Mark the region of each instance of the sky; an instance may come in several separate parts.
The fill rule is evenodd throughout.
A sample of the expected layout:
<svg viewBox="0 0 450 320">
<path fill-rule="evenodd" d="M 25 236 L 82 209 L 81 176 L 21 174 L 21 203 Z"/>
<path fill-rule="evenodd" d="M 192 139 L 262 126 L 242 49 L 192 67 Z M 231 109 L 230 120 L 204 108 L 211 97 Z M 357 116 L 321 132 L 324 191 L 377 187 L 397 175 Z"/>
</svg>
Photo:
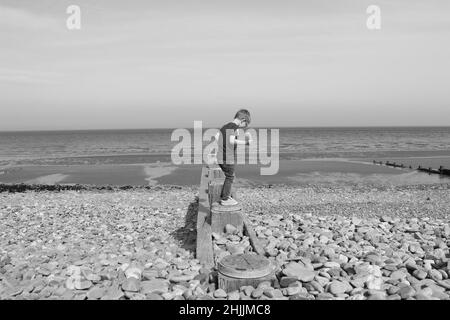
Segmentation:
<svg viewBox="0 0 450 320">
<path fill-rule="evenodd" d="M 202 120 L 205 127 L 216 127 L 231 120 L 238 108 L 250 109 L 254 126 L 343 126 L 450 125 L 450 1 L 446 0 L 309 0 L 239 0 L 160 0 L 69 0 L 0 0 L 0 131 L 17 130 L 53 130 L 193 127 L 193 120 Z M 381 30 L 371 30 L 366 27 L 367 7 L 374 4 L 381 8 Z M 69 30 L 66 26 L 68 5 L 78 5 L 81 10 L 81 30 Z"/>
</svg>

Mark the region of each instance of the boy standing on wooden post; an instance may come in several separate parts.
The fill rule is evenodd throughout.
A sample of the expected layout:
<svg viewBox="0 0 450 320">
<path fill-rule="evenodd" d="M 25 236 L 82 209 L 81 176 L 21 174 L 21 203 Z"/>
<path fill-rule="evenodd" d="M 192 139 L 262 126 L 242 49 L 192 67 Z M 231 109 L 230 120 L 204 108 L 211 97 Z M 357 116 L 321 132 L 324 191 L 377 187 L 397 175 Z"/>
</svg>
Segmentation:
<svg viewBox="0 0 450 320">
<path fill-rule="evenodd" d="M 237 145 L 249 145 L 252 141 L 250 135 L 246 133 L 245 140 L 241 140 L 237 139 L 238 133 L 238 128 L 246 128 L 250 123 L 251 119 L 249 111 L 245 109 L 241 109 L 236 114 L 233 121 L 226 124 L 221 128 L 218 134 L 218 144 L 217 161 L 225 176 L 225 178 L 221 194 L 221 205 L 236 205 L 237 201 L 231 197 L 231 190 L 235 175 L 236 153 Z"/>
</svg>

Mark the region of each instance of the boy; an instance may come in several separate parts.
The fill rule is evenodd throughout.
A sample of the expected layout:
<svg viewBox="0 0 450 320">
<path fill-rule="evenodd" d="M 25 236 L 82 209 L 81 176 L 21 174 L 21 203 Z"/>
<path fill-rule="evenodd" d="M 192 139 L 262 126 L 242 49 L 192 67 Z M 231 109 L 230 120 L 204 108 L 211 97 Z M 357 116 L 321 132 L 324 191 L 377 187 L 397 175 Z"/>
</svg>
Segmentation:
<svg viewBox="0 0 450 320">
<path fill-rule="evenodd" d="M 245 128 L 249 125 L 251 120 L 249 111 L 245 109 L 241 109 L 236 114 L 233 121 L 226 124 L 221 128 L 218 134 L 218 144 L 217 161 L 220 167 L 225 174 L 225 178 L 221 194 L 221 205 L 236 205 L 237 201 L 231 197 L 231 188 L 235 176 L 236 150 L 237 144 L 248 145 L 251 143 L 251 137 L 247 134 L 244 140 L 237 140 L 237 132 L 238 128 Z"/>
</svg>

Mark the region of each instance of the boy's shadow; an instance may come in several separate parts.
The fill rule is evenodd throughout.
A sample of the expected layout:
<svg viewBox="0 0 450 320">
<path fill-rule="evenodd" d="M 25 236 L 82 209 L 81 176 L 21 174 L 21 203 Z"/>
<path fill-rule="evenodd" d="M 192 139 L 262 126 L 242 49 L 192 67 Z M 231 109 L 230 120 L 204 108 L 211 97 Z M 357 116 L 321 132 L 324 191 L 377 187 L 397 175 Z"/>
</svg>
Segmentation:
<svg viewBox="0 0 450 320">
<path fill-rule="evenodd" d="M 185 218 L 185 222 L 184 226 L 179 228 L 172 233 L 172 236 L 177 240 L 181 242 L 181 247 L 184 249 L 195 253 L 196 249 L 196 242 L 197 234 L 196 234 L 198 210 L 198 196 L 188 206 Z"/>
</svg>

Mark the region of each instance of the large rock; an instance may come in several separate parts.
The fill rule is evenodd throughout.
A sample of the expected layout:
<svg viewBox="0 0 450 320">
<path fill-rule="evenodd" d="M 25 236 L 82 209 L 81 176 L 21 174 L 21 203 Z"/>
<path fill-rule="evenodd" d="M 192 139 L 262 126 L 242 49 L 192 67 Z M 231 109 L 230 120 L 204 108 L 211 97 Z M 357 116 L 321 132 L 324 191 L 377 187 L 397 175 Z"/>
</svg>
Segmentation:
<svg viewBox="0 0 450 320">
<path fill-rule="evenodd" d="M 403 281 L 408 275 L 407 271 L 403 269 L 401 269 L 399 270 L 394 271 L 389 275 L 390 279 L 397 281 Z"/>
<path fill-rule="evenodd" d="M 280 286 L 283 288 L 288 287 L 291 283 L 295 283 L 299 279 L 295 276 L 288 277 L 290 276 L 285 276 L 280 279 Z"/>
<path fill-rule="evenodd" d="M 80 280 L 78 279 L 74 281 L 75 289 L 80 290 L 84 290 L 88 289 L 92 286 L 92 282 L 87 280 Z"/>
<path fill-rule="evenodd" d="M 245 247 L 239 244 L 237 244 L 227 243 L 226 246 L 227 249 L 232 255 L 243 254 L 245 250 Z"/>
<path fill-rule="evenodd" d="M 184 274 L 180 275 L 175 275 L 170 277 L 169 279 L 170 281 L 175 283 L 184 282 L 189 282 L 189 281 L 194 279 L 196 275 L 194 274 Z"/>
<path fill-rule="evenodd" d="M 145 280 L 150 280 L 158 277 L 159 273 L 158 270 L 150 269 L 148 270 L 144 270 L 142 274 L 142 279 Z"/>
<path fill-rule="evenodd" d="M 122 284 L 122 289 L 125 291 L 134 292 L 138 292 L 140 289 L 140 280 L 137 279 L 133 277 L 129 277 L 131 278 L 127 278 Z"/>
<path fill-rule="evenodd" d="M 257 299 L 261 297 L 262 296 L 265 289 L 263 288 L 256 288 L 256 289 L 252 291 L 251 296 L 252 298 Z"/>
<path fill-rule="evenodd" d="M 87 293 L 88 300 L 89 299 L 94 299 L 94 300 L 102 298 L 106 293 L 106 291 L 104 288 L 96 287 L 92 287 Z"/>
<path fill-rule="evenodd" d="M 340 268 L 340 264 L 338 262 L 334 261 L 329 261 L 324 263 L 324 267 L 329 268 Z"/>
<path fill-rule="evenodd" d="M 169 283 L 167 280 L 159 279 L 153 279 L 155 280 L 142 281 L 141 284 L 141 292 L 145 294 L 153 293 L 158 294 L 163 294 L 168 292 L 169 288 Z"/>
<path fill-rule="evenodd" d="M 228 293 L 228 300 L 240 300 L 240 296 L 239 291 L 235 291 Z"/>
<path fill-rule="evenodd" d="M 352 290 L 352 286 L 346 281 L 342 281 L 334 280 L 336 281 L 332 281 L 328 286 L 328 291 L 334 295 L 336 295 L 351 291 Z"/>
<path fill-rule="evenodd" d="M 225 227 L 225 232 L 228 234 L 234 234 L 238 232 L 237 228 L 234 225 L 228 224 Z"/>
<path fill-rule="evenodd" d="M 142 270 L 140 268 L 134 267 L 130 267 L 125 270 L 125 276 L 128 278 L 135 278 L 139 280 L 141 279 L 142 274 Z"/>
<path fill-rule="evenodd" d="M 428 273 L 427 272 L 423 270 L 417 269 L 418 270 L 414 270 L 413 273 L 414 277 L 418 278 L 416 279 L 422 280 L 426 278 Z"/>
<path fill-rule="evenodd" d="M 416 293 L 416 292 L 413 287 L 407 285 L 407 286 L 402 287 L 398 292 L 402 299 L 407 299 L 414 296 Z"/>
<path fill-rule="evenodd" d="M 383 282 L 382 278 L 373 276 L 371 275 L 367 281 L 366 280 L 366 285 L 369 290 L 381 290 L 381 285 L 382 287 Z"/>
<path fill-rule="evenodd" d="M 445 279 L 447 280 L 440 280 L 436 281 L 437 284 L 442 287 L 448 290 L 450 290 L 450 279 Z"/>
<path fill-rule="evenodd" d="M 102 296 L 101 300 L 118 300 L 124 297 L 124 293 L 116 287 L 111 287 L 113 288 L 108 289 L 107 293 L 103 296 Z"/>
<path fill-rule="evenodd" d="M 365 257 L 365 261 L 366 261 L 372 264 L 377 265 L 381 265 L 383 263 L 383 259 L 380 255 L 371 253 L 373 254 L 369 254 Z"/>
<path fill-rule="evenodd" d="M 368 301 L 369 300 L 385 300 L 386 298 L 386 293 L 384 291 L 372 290 L 369 293 Z"/>
<path fill-rule="evenodd" d="M 428 273 L 431 278 L 436 281 L 442 280 L 443 279 L 443 275 L 439 270 L 433 269 L 428 272 Z"/>
<path fill-rule="evenodd" d="M 216 298 L 225 298 L 227 297 L 227 293 L 222 289 L 217 289 L 216 291 L 215 289 L 214 296 Z"/>
<path fill-rule="evenodd" d="M 295 287 L 288 287 L 284 289 L 287 296 L 291 296 L 296 295 L 301 293 L 305 293 L 305 289 L 301 287 L 297 286 Z"/>
<path fill-rule="evenodd" d="M 299 280 L 303 282 L 308 282 L 313 280 L 316 274 L 315 272 L 310 270 L 298 263 L 294 262 L 289 262 L 286 266 L 283 271 L 283 274 L 289 277 L 295 277 Z"/>
</svg>

